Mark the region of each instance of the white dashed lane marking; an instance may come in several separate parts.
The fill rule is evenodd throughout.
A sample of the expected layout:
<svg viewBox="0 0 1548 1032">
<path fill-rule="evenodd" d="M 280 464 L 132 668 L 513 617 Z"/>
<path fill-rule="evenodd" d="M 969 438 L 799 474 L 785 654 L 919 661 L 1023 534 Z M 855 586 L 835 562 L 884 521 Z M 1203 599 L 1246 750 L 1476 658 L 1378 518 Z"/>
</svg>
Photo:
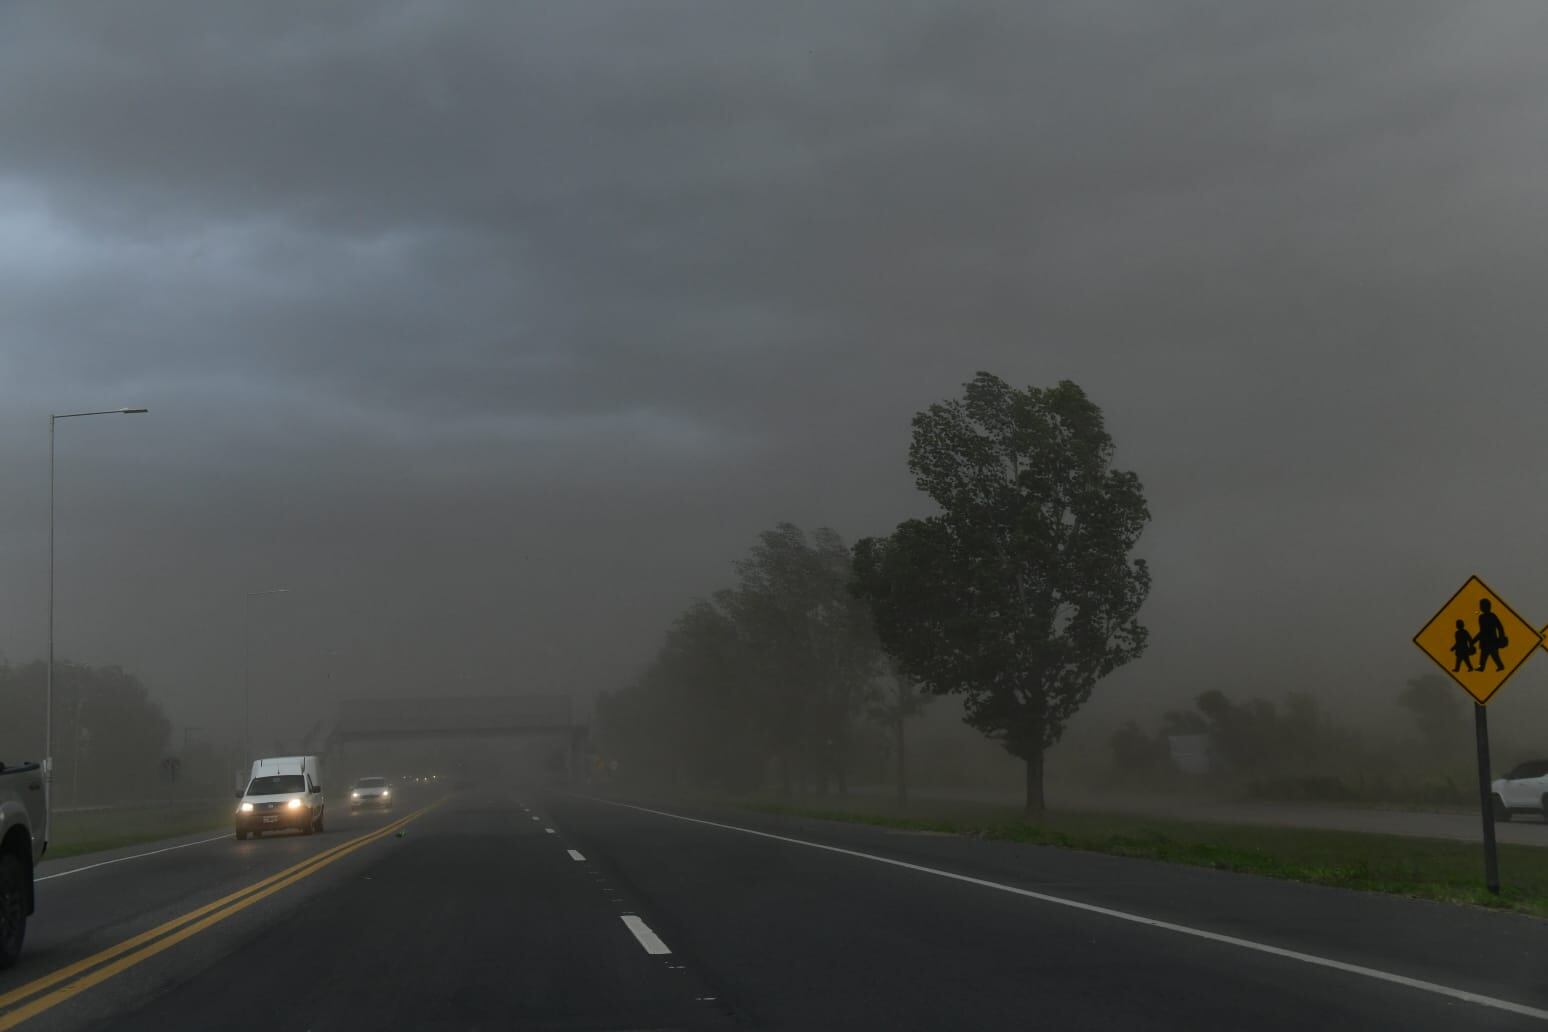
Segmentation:
<svg viewBox="0 0 1548 1032">
<path fill-rule="evenodd" d="M 621 919 L 648 954 L 655 955 L 664 955 L 673 952 L 649 927 L 643 920 L 632 914 L 621 915 Z"/>
</svg>

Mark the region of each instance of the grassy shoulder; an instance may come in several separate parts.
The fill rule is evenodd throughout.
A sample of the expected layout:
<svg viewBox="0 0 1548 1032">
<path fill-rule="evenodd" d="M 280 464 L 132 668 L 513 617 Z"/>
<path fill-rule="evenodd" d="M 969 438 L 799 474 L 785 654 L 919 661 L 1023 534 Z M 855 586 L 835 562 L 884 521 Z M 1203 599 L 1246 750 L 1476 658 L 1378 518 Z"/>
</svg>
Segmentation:
<svg viewBox="0 0 1548 1032">
<path fill-rule="evenodd" d="M 48 859 L 54 860 L 207 831 L 232 827 L 232 804 L 220 801 L 160 810 L 112 810 L 96 812 L 54 814 L 51 824 Z"/>
<path fill-rule="evenodd" d="M 1501 895 L 1493 896 L 1483 887 L 1482 852 L 1477 844 L 1366 833 L 1192 821 L 1089 812 L 1050 812 L 1038 821 L 1028 821 L 1017 810 L 967 804 L 921 804 L 902 810 L 886 800 L 828 800 L 818 805 L 739 801 L 735 806 L 759 812 L 1018 842 L 1184 864 L 1367 891 L 1383 892 L 1430 900 L 1478 905 L 1548 917 L 1548 848 L 1500 844 Z"/>
</svg>

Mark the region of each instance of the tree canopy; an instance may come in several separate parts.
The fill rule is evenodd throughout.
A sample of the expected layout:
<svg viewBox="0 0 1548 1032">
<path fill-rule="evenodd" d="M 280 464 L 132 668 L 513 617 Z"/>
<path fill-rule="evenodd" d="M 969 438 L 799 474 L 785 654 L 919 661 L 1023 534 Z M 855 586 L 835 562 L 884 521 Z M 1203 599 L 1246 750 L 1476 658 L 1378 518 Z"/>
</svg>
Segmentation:
<svg viewBox="0 0 1548 1032">
<path fill-rule="evenodd" d="M 904 522 L 886 539 L 869 539 L 856 544 L 855 591 L 870 602 L 880 640 L 901 669 L 932 693 L 962 695 L 967 721 L 1027 763 L 1027 811 L 1041 811 L 1043 756 L 1102 677 L 1142 654 L 1147 633 L 1136 617 L 1151 584 L 1147 565 L 1132 554 L 1149 515 L 1138 477 L 1112 467 L 1114 445 L 1099 409 L 1074 382 L 1063 381 L 1053 388 L 1014 389 L 994 375 L 980 372 L 966 387 L 964 397 L 933 405 L 915 416 L 908 464 L 917 484 L 940 508 L 939 515 Z"/>
</svg>

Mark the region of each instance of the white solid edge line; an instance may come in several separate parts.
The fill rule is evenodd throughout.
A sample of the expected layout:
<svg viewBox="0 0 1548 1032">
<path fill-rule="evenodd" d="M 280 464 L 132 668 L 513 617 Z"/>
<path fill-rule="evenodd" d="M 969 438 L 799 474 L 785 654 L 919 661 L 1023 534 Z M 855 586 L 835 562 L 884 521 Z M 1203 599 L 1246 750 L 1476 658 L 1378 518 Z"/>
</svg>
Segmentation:
<svg viewBox="0 0 1548 1032">
<path fill-rule="evenodd" d="M 569 849 L 567 852 L 571 859 L 578 862 L 584 862 L 585 858 L 581 853 L 573 849 Z"/>
<path fill-rule="evenodd" d="M 632 914 L 621 915 L 621 919 L 648 954 L 657 955 L 671 954 L 671 950 L 649 927 L 643 920 Z"/>
<path fill-rule="evenodd" d="M 1127 912 L 860 851 L 589 796 L 580 796 L 588 800 L 669 818 L 867 860 L 1015 895 L 1135 924 L 1172 932 L 1435 994 L 1548 1022 L 1547 1010 L 1368 967 Z"/>
<path fill-rule="evenodd" d="M 232 838 L 229 832 L 221 835 L 199 840 L 114 859 L 37 877 L 33 880 L 39 882 L 75 874 L 101 867 L 155 855 L 166 852 Z"/>
</svg>

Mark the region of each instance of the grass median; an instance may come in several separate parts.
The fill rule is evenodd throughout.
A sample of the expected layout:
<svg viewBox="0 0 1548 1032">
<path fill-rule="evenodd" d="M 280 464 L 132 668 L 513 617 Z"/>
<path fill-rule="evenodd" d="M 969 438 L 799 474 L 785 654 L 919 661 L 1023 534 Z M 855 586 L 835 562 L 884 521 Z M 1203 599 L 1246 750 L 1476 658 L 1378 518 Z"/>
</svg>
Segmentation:
<svg viewBox="0 0 1548 1032">
<path fill-rule="evenodd" d="M 1034 844 L 1161 861 L 1446 902 L 1472 904 L 1548 917 L 1548 848 L 1503 844 L 1498 847 L 1502 892 L 1496 897 L 1484 889 L 1482 851 L 1478 844 L 1388 835 L 1259 825 L 1217 823 L 1091 812 L 1050 812 L 1037 821 L 1025 819 L 1017 810 L 967 804 L 921 802 L 904 809 L 884 800 L 829 800 L 820 803 L 738 802 L 738 807 L 765 813 Z"/>
<path fill-rule="evenodd" d="M 55 813 L 52 817 L 47 858 L 51 860 L 108 850 L 196 833 L 231 828 L 233 803 L 221 801 L 187 803 L 165 808 L 129 809 Z"/>
</svg>

